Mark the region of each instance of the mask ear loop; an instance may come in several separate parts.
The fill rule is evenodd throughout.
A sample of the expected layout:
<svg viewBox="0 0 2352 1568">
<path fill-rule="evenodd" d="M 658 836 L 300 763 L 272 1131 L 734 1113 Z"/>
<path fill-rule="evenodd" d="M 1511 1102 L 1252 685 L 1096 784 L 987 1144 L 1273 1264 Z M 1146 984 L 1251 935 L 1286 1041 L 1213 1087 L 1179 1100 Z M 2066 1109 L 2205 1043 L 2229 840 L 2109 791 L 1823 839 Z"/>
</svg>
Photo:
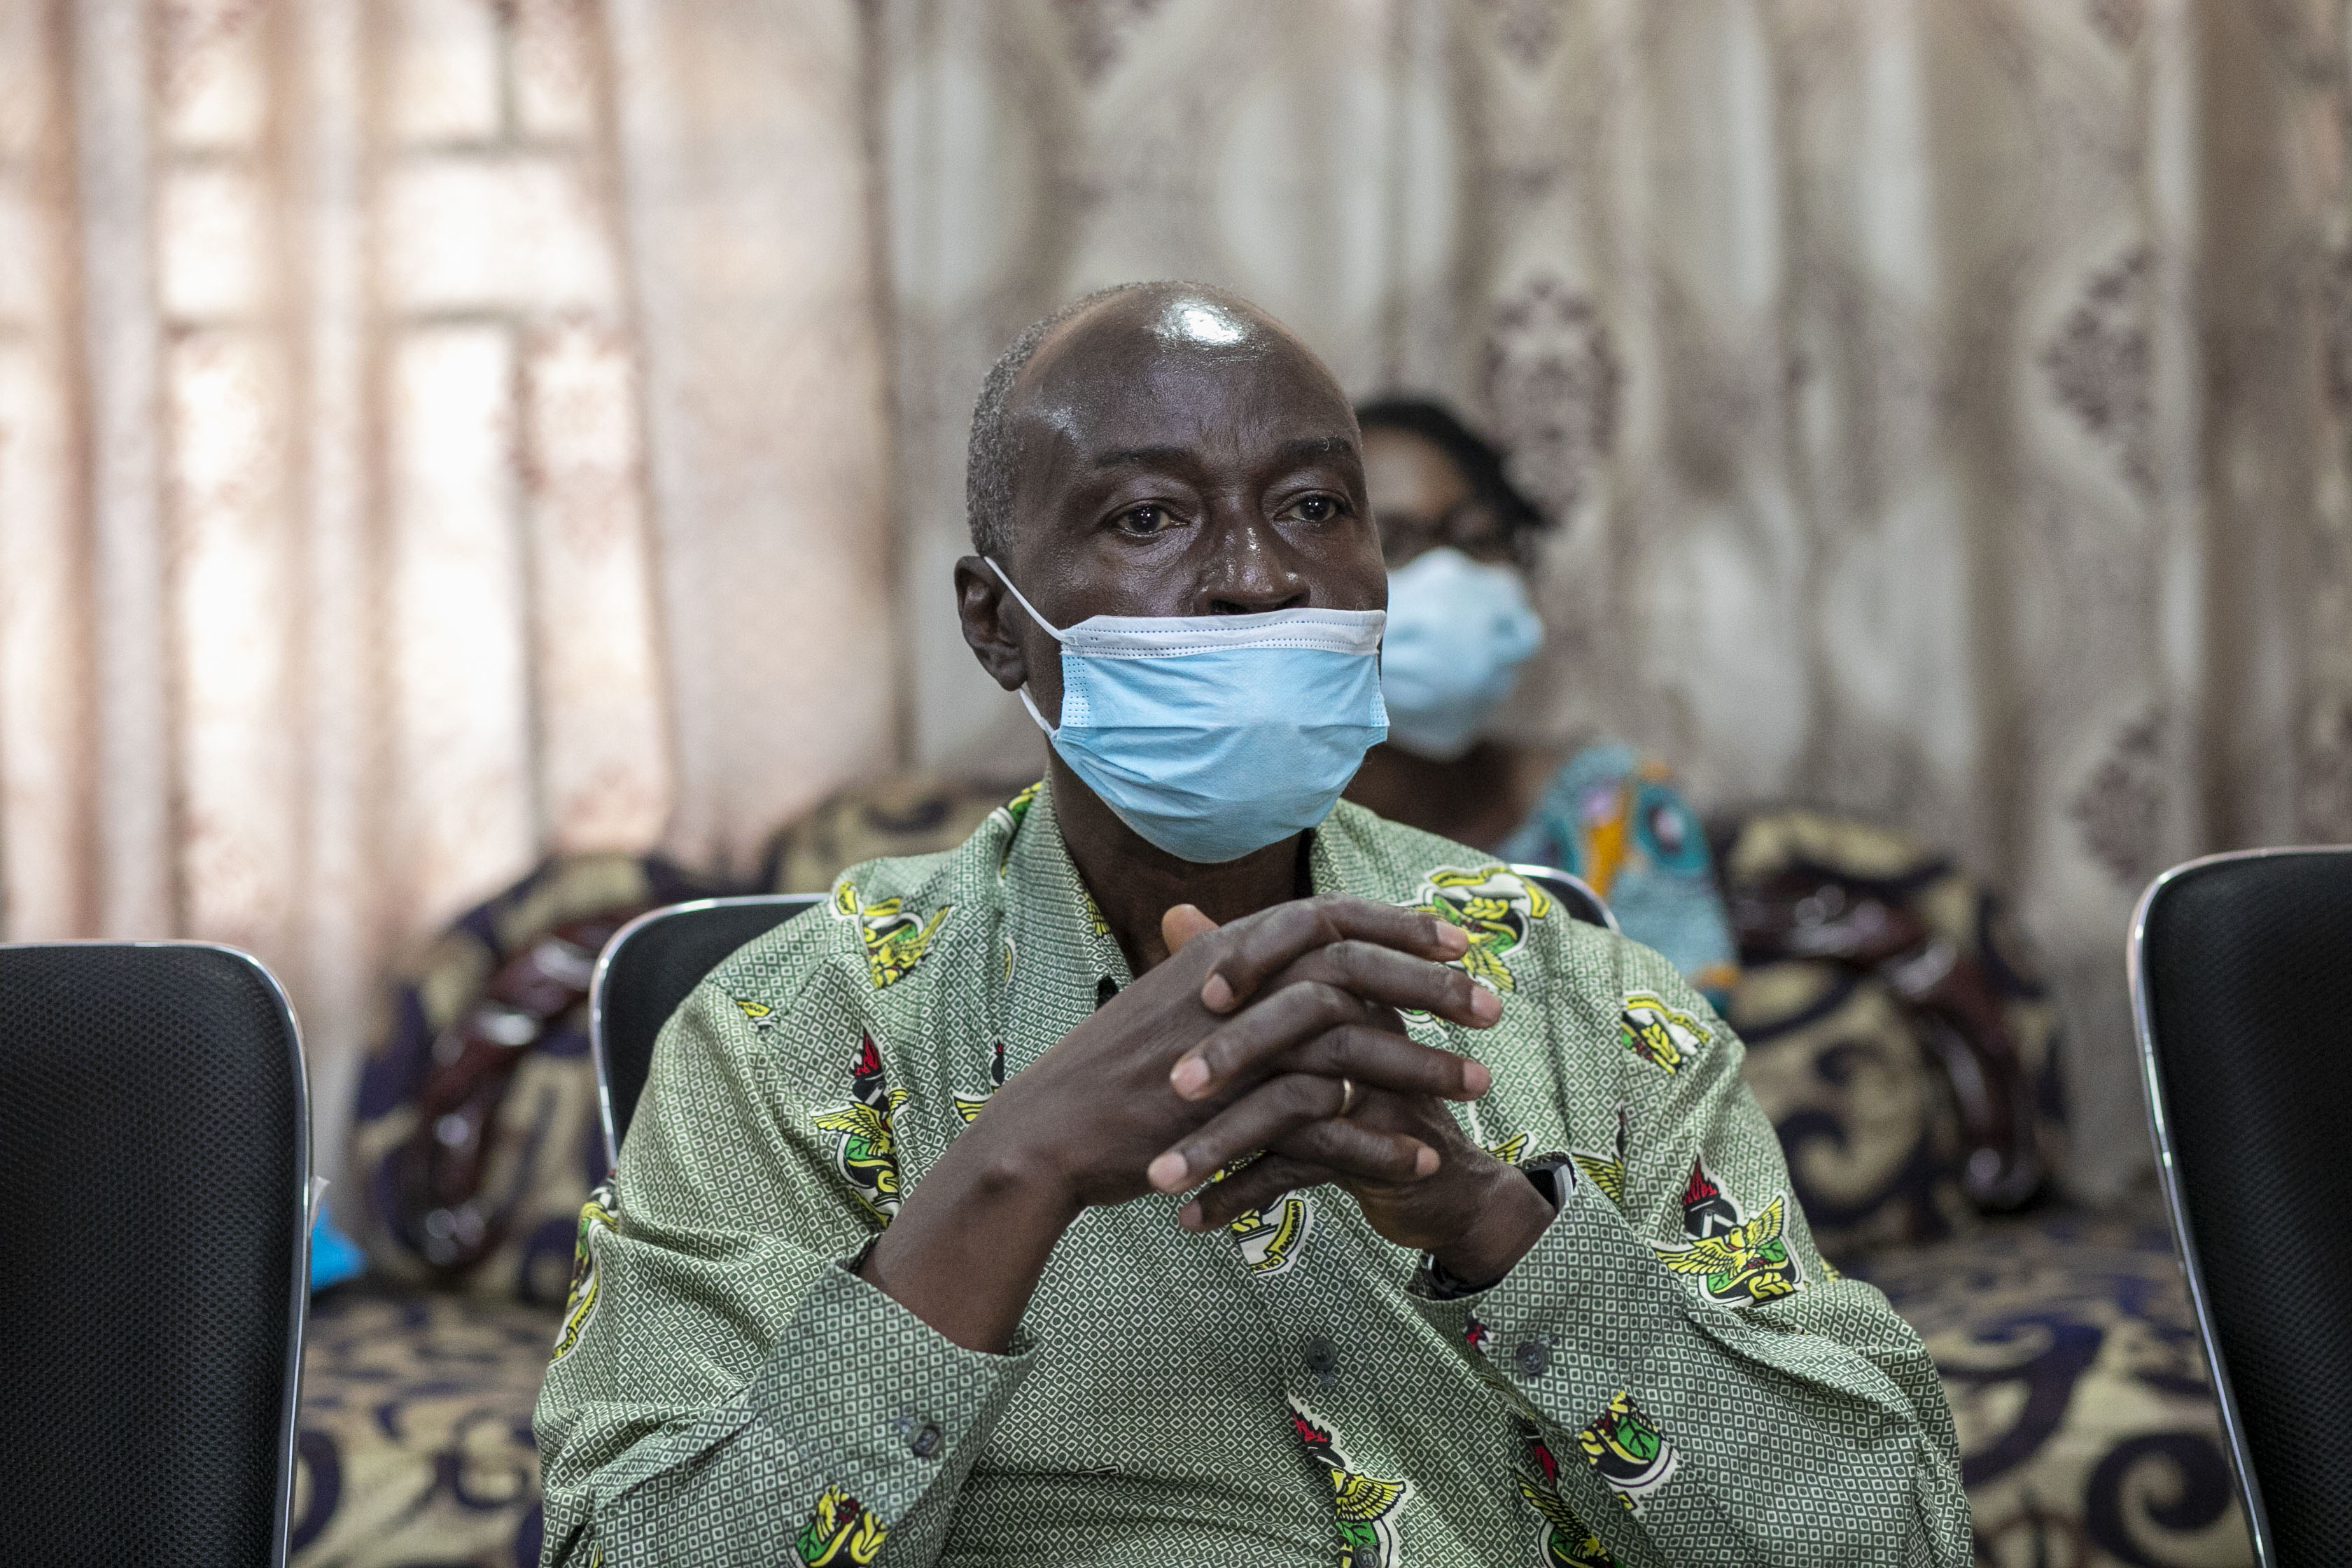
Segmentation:
<svg viewBox="0 0 2352 1568">
<path fill-rule="evenodd" d="M 1046 631 L 1058 644 L 1066 640 L 1064 631 L 1055 626 L 1038 613 L 1013 582 L 1004 569 L 991 557 L 982 557 L 1021 606 L 1041 628 Z M 1050 739 L 1056 733 L 1057 727 L 1046 721 L 1035 704 L 1025 681 L 1016 693 L 1032 718 Z"/>
</svg>

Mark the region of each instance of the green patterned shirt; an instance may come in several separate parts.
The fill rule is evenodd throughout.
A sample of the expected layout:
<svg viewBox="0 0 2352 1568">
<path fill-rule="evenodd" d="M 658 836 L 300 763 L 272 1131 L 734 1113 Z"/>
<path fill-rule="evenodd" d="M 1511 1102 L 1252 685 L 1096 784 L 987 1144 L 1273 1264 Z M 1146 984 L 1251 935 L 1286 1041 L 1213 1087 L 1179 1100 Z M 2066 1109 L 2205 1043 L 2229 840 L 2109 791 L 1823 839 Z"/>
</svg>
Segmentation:
<svg viewBox="0 0 2352 1568">
<path fill-rule="evenodd" d="M 1432 1289 L 1425 1260 L 1381 1238 L 1337 1188 L 1307 1190 L 1207 1237 L 1181 1230 L 1169 1195 L 1084 1211 L 1051 1257 L 1010 1354 L 961 1350 L 851 1271 L 855 1261 L 990 1096 L 1130 978 L 1063 847 L 1048 794 L 1033 787 L 952 852 L 854 867 L 830 900 L 727 959 L 667 1026 L 615 1178 L 583 1212 L 577 1279 L 539 1408 L 549 1564 L 874 1564 L 1397 1565 L 1966 1563 L 1971 1554 L 1952 1422 L 1922 1343 L 1873 1287 L 1839 1278 L 1816 1253 L 1771 1130 L 1740 1081 L 1741 1045 L 1661 956 L 1567 915 L 1544 891 L 1475 852 L 1340 805 L 1312 840 L 1315 888 L 1429 909 L 1471 933 L 1466 966 L 1507 1000 L 1491 1031 L 1409 1018 L 1414 1035 L 1487 1063 L 1495 1088 L 1455 1113 L 1477 1142 L 1557 1179 L 1558 1217 L 1502 1282 L 1453 1300 Z"/>
</svg>

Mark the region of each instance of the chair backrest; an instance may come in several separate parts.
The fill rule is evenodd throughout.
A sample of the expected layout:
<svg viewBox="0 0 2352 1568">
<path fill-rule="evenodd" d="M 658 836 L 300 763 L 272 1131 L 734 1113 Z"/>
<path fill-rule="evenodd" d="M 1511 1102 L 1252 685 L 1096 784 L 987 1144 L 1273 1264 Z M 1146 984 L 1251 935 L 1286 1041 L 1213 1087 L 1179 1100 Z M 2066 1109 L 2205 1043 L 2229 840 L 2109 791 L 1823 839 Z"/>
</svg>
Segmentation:
<svg viewBox="0 0 2352 1568">
<path fill-rule="evenodd" d="M 309 1119 L 299 1036 L 282 991 L 259 963 L 231 950 L 204 944 L 109 942 L 0 946 L 0 1193 L 6 1194 L 7 1256 L 0 1267 L 0 1563 L 56 1564 L 283 1563 L 287 1549 L 301 1335 L 307 1310 Z"/>
<path fill-rule="evenodd" d="M 1616 931 L 1620 929 L 1612 911 L 1601 895 L 1580 878 L 1559 868 L 1539 864 L 1513 864 L 1509 869 L 1539 883 L 1560 900 L 1563 907 L 1572 918 Z"/>
<path fill-rule="evenodd" d="M 780 894 L 699 900 L 650 910 L 622 928 L 608 940 L 596 963 L 590 989 L 590 1034 L 608 1169 L 615 1162 L 646 1081 L 656 1040 L 667 1021 L 709 973 L 731 953 L 793 916 L 826 900 L 821 894 Z"/>
<path fill-rule="evenodd" d="M 2352 1253 L 2343 1243 L 2352 1218 L 2352 1174 L 2345 1107 L 2352 1101 L 2352 848 L 2259 850 L 2192 861 L 2160 876 L 2142 897 L 2130 938 L 2129 973 L 2161 1178 L 2221 1403 L 2224 1430 L 2261 1563 L 2295 1568 L 2344 1562 L 2352 1532 Z"/>
</svg>

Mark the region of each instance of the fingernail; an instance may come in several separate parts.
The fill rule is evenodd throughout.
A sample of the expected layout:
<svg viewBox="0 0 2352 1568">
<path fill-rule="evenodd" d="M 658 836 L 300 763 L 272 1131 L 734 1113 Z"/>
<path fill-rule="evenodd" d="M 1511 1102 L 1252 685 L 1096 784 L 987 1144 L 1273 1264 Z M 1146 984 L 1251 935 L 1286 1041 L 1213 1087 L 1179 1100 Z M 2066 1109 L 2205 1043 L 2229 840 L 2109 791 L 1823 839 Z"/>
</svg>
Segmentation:
<svg viewBox="0 0 2352 1568">
<path fill-rule="evenodd" d="M 1147 1179 L 1155 1189 L 1163 1192 L 1181 1191 L 1188 1168 L 1186 1160 L 1180 1152 L 1170 1151 L 1155 1158 L 1147 1168 Z"/>
<path fill-rule="evenodd" d="M 1192 1099 L 1206 1087 L 1210 1075 L 1204 1060 L 1197 1055 L 1189 1055 L 1178 1062 L 1170 1073 L 1171 1085 L 1181 1098 Z"/>
<path fill-rule="evenodd" d="M 1434 1173 L 1439 1166 L 1439 1156 L 1434 1150 L 1423 1145 L 1416 1156 L 1414 1165 L 1414 1174 L 1419 1177 L 1425 1177 Z"/>
<path fill-rule="evenodd" d="M 1203 985 L 1201 994 L 1202 1005 L 1213 1012 L 1223 1013 L 1230 1008 L 1234 1001 L 1234 989 L 1222 974 L 1213 973 Z"/>
<path fill-rule="evenodd" d="M 1435 944 L 1446 957 L 1458 957 L 1466 952 L 1470 944 L 1467 933 L 1457 927 L 1450 925 L 1440 925 Z"/>
<path fill-rule="evenodd" d="M 1483 1064 L 1475 1061 L 1466 1061 L 1463 1072 L 1465 1090 L 1473 1098 L 1483 1097 L 1492 1087 L 1492 1073 Z"/>
<path fill-rule="evenodd" d="M 1503 1010 L 1501 996 L 1482 987 L 1475 991 L 1470 1008 L 1474 1020 L 1481 1025 L 1490 1025 L 1499 1019 Z"/>
</svg>

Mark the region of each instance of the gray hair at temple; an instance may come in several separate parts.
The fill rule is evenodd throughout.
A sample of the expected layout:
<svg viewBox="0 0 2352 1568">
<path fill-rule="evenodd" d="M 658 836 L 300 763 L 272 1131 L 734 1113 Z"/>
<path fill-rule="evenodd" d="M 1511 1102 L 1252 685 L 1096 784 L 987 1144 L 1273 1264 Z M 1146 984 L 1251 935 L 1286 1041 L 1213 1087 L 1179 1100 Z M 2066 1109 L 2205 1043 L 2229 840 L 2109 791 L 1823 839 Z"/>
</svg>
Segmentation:
<svg viewBox="0 0 2352 1568">
<path fill-rule="evenodd" d="M 1263 316 L 1256 309 L 1223 288 L 1179 280 L 1127 282 L 1089 292 L 1024 329 L 989 370 L 975 405 L 969 437 L 967 469 L 968 524 L 975 551 L 1003 562 L 1013 542 L 1013 495 L 1019 445 L 1009 405 L 1013 387 L 1045 338 L 1058 325 L 1104 301 L 1131 293 L 1192 294 L 1241 306 L 1250 316 Z"/>
</svg>

